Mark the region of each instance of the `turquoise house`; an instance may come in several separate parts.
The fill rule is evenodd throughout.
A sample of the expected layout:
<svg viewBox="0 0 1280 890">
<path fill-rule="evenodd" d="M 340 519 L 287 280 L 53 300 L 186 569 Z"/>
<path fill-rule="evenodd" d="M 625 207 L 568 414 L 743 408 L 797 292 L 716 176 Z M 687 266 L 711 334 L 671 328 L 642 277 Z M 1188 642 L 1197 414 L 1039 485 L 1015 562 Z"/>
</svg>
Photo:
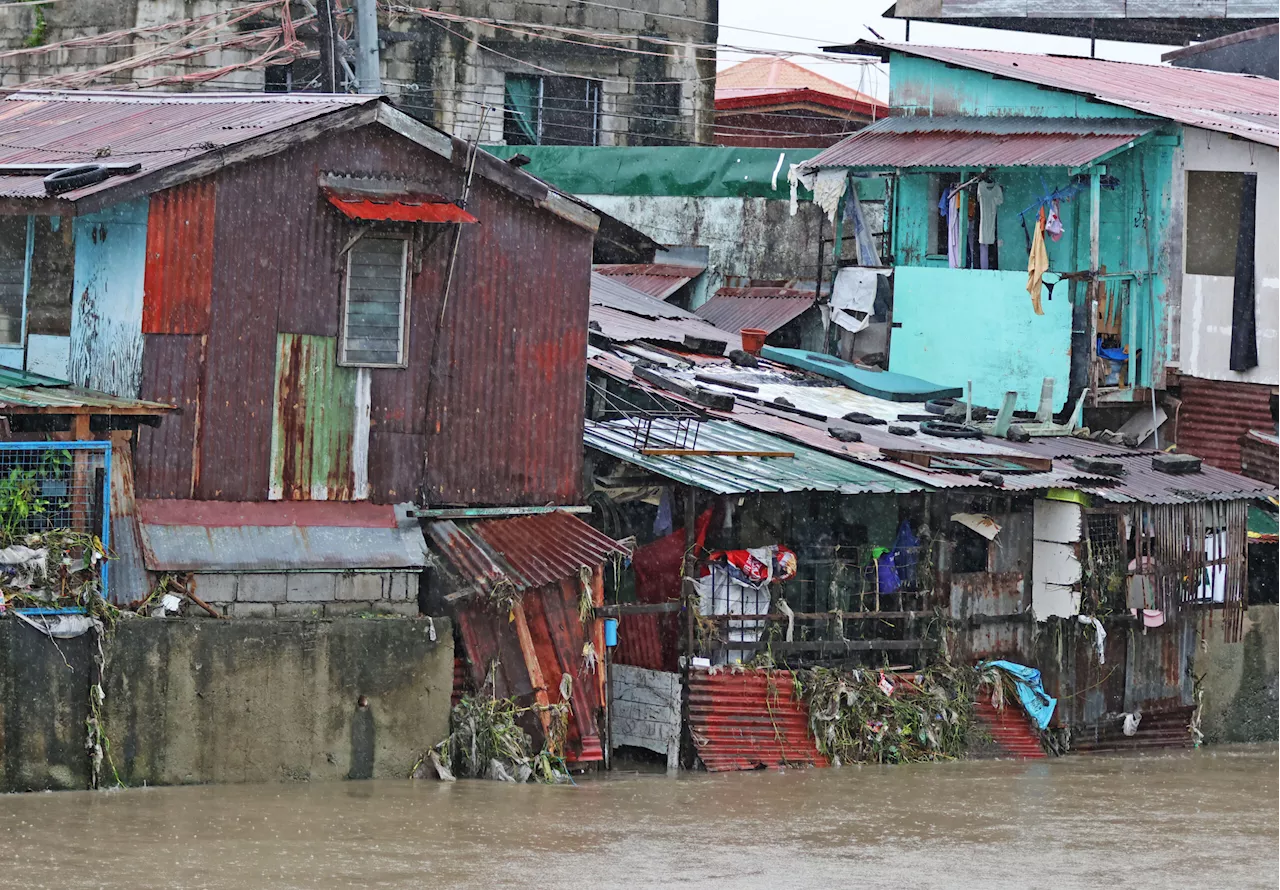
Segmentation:
<svg viewBox="0 0 1280 890">
<path fill-rule="evenodd" d="M 1009 391 L 1018 392 L 1018 408 L 1035 409 L 1045 377 L 1055 380 L 1055 411 L 1082 400 L 1085 406 L 1151 404 L 1153 389 L 1162 389 L 1178 353 L 1186 200 L 1182 179 L 1182 144 L 1196 127 L 1275 145 L 1275 117 L 1274 83 L 1199 71 L 1094 60 L 863 42 L 827 50 L 879 56 L 890 64 L 890 116 L 822 152 L 809 162 L 810 169 L 844 168 L 854 177 L 879 177 L 889 188 L 887 258 L 894 270 L 890 370 L 954 386 L 972 381 L 975 401 L 995 408 Z M 1035 302 L 1029 289 L 1028 258 L 1040 213 L 1060 219 L 1061 230 L 1045 239 L 1048 264 Z M 943 210 L 954 194 L 955 226 Z M 1234 239 L 1218 251 L 1235 251 Z"/>
</svg>

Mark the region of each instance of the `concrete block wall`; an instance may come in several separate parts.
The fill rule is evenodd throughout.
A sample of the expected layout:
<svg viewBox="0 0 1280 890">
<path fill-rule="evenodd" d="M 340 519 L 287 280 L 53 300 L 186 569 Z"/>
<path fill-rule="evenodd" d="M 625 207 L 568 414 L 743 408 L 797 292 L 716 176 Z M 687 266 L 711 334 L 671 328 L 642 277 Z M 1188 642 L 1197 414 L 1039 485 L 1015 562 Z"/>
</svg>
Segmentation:
<svg viewBox="0 0 1280 890">
<path fill-rule="evenodd" d="M 252 573 L 198 573 L 194 575 L 196 595 L 231 618 L 328 618 L 367 613 L 414 617 L 418 615 L 418 573 L 409 571 L 384 571 L 380 572 L 278 572 Z"/>
</svg>

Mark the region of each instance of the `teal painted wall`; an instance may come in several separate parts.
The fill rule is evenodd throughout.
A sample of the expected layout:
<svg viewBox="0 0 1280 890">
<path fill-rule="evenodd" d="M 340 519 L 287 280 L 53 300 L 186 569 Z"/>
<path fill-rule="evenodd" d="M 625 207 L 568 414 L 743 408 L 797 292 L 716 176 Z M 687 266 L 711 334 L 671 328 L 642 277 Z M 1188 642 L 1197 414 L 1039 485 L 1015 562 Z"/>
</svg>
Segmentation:
<svg viewBox="0 0 1280 890">
<path fill-rule="evenodd" d="M 1029 83 L 997 78 L 991 75 L 966 69 L 950 68 L 940 62 L 892 53 L 890 60 L 890 87 L 889 102 L 893 114 L 958 115 L 1009 115 L 1043 117 L 1129 118 L 1146 116 L 1132 110 L 1090 100 L 1074 94 L 1045 89 Z"/>
<path fill-rule="evenodd" d="M 902 325 L 892 333 L 890 369 L 944 385 L 964 386 L 967 380 L 973 380 L 975 403 L 998 409 L 1006 390 L 1019 391 L 1018 408 L 1037 408 L 1041 382 L 1046 376 L 1057 379 L 1055 411 L 1065 405 L 1069 366 L 1071 308 L 1062 284 L 1053 300 L 1043 299 L 1044 316 L 1034 316 L 1026 289 L 1026 271 L 960 270 L 907 266 L 896 269 L 894 322 Z"/>
<path fill-rule="evenodd" d="M 73 281 L 70 374 L 72 383 L 124 397 L 138 398 L 141 377 L 143 288 L 146 257 L 146 236 L 149 201 L 145 198 L 113 206 L 93 214 L 76 217 L 73 226 L 75 252 Z"/>
</svg>

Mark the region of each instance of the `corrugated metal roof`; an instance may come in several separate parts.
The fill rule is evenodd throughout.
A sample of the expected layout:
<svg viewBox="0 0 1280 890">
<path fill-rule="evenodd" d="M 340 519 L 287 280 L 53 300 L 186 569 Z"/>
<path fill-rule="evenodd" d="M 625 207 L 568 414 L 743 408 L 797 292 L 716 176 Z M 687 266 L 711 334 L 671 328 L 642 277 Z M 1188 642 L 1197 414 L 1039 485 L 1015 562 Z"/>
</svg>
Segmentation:
<svg viewBox="0 0 1280 890">
<path fill-rule="evenodd" d="M 1099 487 L 1081 486 L 1087 492 L 1103 500 L 1115 503 L 1173 504 L 1260 498 L 1276 495 L 1276 488 L 1268 483 L 1226 471 L 1206 464 L 1199 473 L 1181 474 L 1170 474 L 1155 470 L 1151 466 L 1152 454 L 1146 453 L 1135 455 L 1114 455 L 1110 457 L 1123 463 L 1125 473 L 1113 479 L 1113 484 Z"/>
<path fill-rule="evenodd" d="M 706 270 L 704 266 L 677 264 L 647 263 L 645 264 L 598 264 L 593 267 L 594 272 L 612 278 L 617 278 L 631 288 L 659 299 L 664 300 Z"/>
<path fill-rule="evenodd" d="M 814 298 L 812 294 L 792 296 L 751 295 L 730 295 L 722 288 L 713 298 L 696 309 L 695 313 L 721 329 L 739 331 L 745 328 L 757 328 L 772 333 L 798 317 L 814 305 Z M 753 291 L 757 288 L 746 288 L 741 290 Z"/>
<path fill-rule="evenodd" d="M 207 502 L 138 500 L 138 504 L 144 559 L 148 570 L 163 572 L 276 572 L 299 570 L 417 569 L 427 565 L 425 540 L 415 520 L 397 517 L 392 507 L 375 508 L 366 504 L 329 504 L 304 508 L 297 504 L 269 503 L 213 505 Z M 341 515 L 349 509 L 351 518 L 344 522 Z M 392 514 L 389 528 L 385 523 L 387 510 Z M 374 510 L 379 511 L 374 525 Z"/>
<path fill-rule="evenodd" d="M 114 176 L 100 183 L 61 194 L 57 199 L 70 202 L 197 157 L 338 111 L 379 102 L 379 97 L 369 95 L 188 93 L 149 94 L 90 91 L 20 91 L 5 97 L 0 107 L 0 164 L 62 163 L 67 165 L 91 163 L 108 149 L 111 163 L 139 163 L 141 171 L 127 176 Z M 0 176 L 0 197 L 45 199 L 42 176 Z"/>
<path fill-rule="evenodd" d="M 1081 94 L 1104 102 L 1194 126 L 1221 131 L 1272 146 L 1280 145 L 1276 82 L 1266 78 L 1185 68 L 1054 55 L 1036 55 L 996 51 L 865 41 L 845 47 L 827 47 L 828 50 L 881 55 L 897 52 L 1055 89 Z"/>
<path fill-rule="evenodd" d="M 951 118 L 898 117 L 882 120 L 852 135 L 818 155 L 807 166 L 824 167 L 908 168 L 922 166 L 1081 166 L 1150 132 L 1153 124 L 1130 119 L 1081 120 L 1034 118 Z"/>
<path fill-rule="evenodd" d="M 685 436 L 683 426 L 671 419 L 653 420 L 643 447 L 762 452 L 792 452 L 795 457 L 695 456 L 645 455 L 636 448 L 639 421 L 632 419 L 586 423 L 583 439 L 588 446 L 668 478 L 719 494 L 774 492 L 821 491 L 847 494 L 902 493 L 927 490 L 927 486 L 909 481 L 729 421 L 713 420 L 691 423 Z"/>
<path fill-rule="evenodd" d="M 755 670 L 739 672 L 720 669 L 714 672 L 698 670 L 691 673 L 689 681 L 689 723 L 695 749 L 708 771 L 753 770 L 761 766 L 774 767 L 802 764 L 827 766 L 828 762 L 817 749 L 809 730 L 809 708 L 794 697 L 794 681 L 791 672 Z"/>
<path fill-rule="evenodd" d="M 741 334 L 719 329 L 693 313 L 634 289 L 607 275 L 593 272 L 591 276 L 591 299 L 590 320 L 603 336 L 618 342 L 649 340 L 682 345 L 686 336 L 704 340 L 726 342 L 726 351 L 741 349 Z"/>
<path fill-rule="evenodd" d="M 474 522 L 442 520 L 428 524 L 427 533 L 434 547 L 449 563 L 465 583 L 487 590 L 507 579 L 520 591 L 556 583 L 562 580 L 577 578 L 581 569 L 602 566 L 613 554 L 628 554 L 625 547 L 567 512 L 558 512 Z"/>
<path fill-rule="evenodd" d="M 0 412 L 31 414 L 116 414 L 150 415 L 168 413 L 176 410 L 173 406 L 157 402 L 125 398 L 102 392 L 72 386 L 67 382 L 17 369 L 0 367 Z"/>
<path fill-rule="evenodd" d="M 1009 448 L 1039 457 L 1050 458 L 1068 458 L 1078 456 L 1096 456 L 1146 454 L 1154 453 L 1083 437 L 1062 435 L 1064 436 L 1036 436 L 1025 442 L 1004 442 Z"/>
</svg>

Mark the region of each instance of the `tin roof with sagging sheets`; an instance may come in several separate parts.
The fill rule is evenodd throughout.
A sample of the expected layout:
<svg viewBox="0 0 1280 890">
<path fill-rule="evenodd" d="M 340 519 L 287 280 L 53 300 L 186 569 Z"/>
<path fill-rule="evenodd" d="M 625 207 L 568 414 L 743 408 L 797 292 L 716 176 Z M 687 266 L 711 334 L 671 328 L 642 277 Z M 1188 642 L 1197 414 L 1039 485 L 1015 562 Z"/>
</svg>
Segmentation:
<svg viewBox="0 0 1280 890">
<path fill-rule="evenodd" d="M 618 343 L 644 340 L 683 345 L 687 337 L 702 341 L 722 342 L 726 345 L 722 353 L 741 348 L 741 334 L 721 330 L 695 314 L 630 287 L 620 280 L 598 272 L 591 272 L 590 323 L 603 336 Z"/>
<path fill-rule="evenodd" d="M 773 333 L 800 316 L 814 305 L 814 295 L 785 288 L 722 288 L 708 301 L 697 308 L 695 313 L 717 327 L 727 330 L 739 331 L 745 328 L 753 328 Z"/>
<path fill-rule="evenodd" d="M 1125 455 L 1108 455 L 1106 459 L 1119 461 L 1125 470 L 1121 476 L 1110 478 L 1110 484 L 1095 487 L 1087 485 L 1079 486 L 1092 496 L 1114 503 L 1179 504 L 1214 501 L 1259 499 L 1276 496 L 1277 490 L 1274 485 L 1204 464 L 1197 473 L 1173 474 L 1153 469 L 1151 453 Z"/>
<path fill-rule="evenodd" d="M 1273 146 L 1280 145 L 1280 111 L 1274 79 L 1204 70 L 1058 55 L 1045 55 L 859 40 L 851 45 L 824 47 L 824 51 L 877 56 L 886 61 L 893 52 L 1066 92 L 1192 126 L 1228 133 L 1250 141 Z M 807 166 L 822 166 L 811 161 Z"/>
<path fill-rule="evenodd" d="M 601 566 L 614 555 L 629 555 L 626 547 L 566 511 L 479 521 L 439 520 L 428 525 L 427 533 L 433 548 L 465 583 L 486 590 L 508 580 L 518 592 L 578 577 L 580 570 Z"/>
<path fill-rule="evenodd" d="M 1156 122 L 1133 119 L 1075 119 L 996 117 L 930 117 L 906 116 L 887 118 L 858 131 L 811 160 L 807 166 L 888 169 L 943 166 L 966 167 L 1083 166 L 1151 132 Z"/>
<path fill-rule="evenodd" d="M 858 494 L 904 493 L 928 490 L 929 485 L 911 481 L 727 420 L 692 421 L 687 431 L 678 420 L 657 419 L 649 426 L 633 418 L 602 422 L 588 421 L 584 431 L 585 445 L 667 478 L 719 494 L 818 491 Z M 655 449 L 693 452 L 688 454 L 654 454 Z M 785 455 L 781 456 L 736 456 L 736 452 Z"/>
<path fill-rule="evenodd" d="M 663 301 L 706 270 L 705 266 L 669 263 L 637 263 L 635 264 L 597 264 L 592 268 L 596 273 L 612 278 L 617 278 L 629 287 Z"/>
<path fill-rule="evenodd" d="M 167 414 L 177 409 L 173 406 L 157 402 L 125 398 L 98 391 L 76 387 L 65 381 L 26 371 L 10 368 L 0 368 L 0 413 L 23 414 L 154 415 Z"/>
</svg>

